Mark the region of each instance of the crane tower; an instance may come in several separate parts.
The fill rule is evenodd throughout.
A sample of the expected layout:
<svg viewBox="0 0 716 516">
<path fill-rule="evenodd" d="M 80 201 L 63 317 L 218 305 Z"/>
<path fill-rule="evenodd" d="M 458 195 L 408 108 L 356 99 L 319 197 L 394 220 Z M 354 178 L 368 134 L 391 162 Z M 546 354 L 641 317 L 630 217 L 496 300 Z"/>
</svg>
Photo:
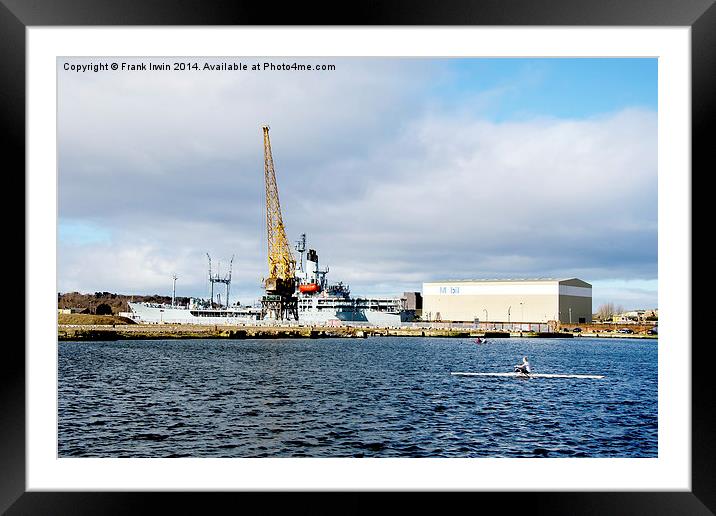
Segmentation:
<svg viewBox="0 0 716 516">
<path fill-rule="evenodd" d="M 266 217 L 268 252 L 268 278 L 264 279 L 265 294 L 262 299 L 262 308 L 264 315 L 280 320 L 292 318 L 298 319 L 295 275 L 296 269 L 296 262 L 287 239 L 282 217 L 277 184 L 269 136 L 269 125 L 263 125 L 265 187 L 266 193 Z"/>
</svg>

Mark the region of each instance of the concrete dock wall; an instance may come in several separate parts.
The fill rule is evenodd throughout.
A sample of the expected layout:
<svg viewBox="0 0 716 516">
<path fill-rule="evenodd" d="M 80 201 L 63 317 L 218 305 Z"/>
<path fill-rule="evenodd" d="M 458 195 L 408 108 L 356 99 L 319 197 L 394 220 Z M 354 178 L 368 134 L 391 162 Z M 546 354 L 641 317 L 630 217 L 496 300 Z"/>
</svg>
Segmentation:
<svg viewBox="0 0 716 516">
<path fill-rule="evenodd" d="M 58 340 L 84 340 L 88 341 L 107 340 L 189 339 L 196 338 L 205 339 L 209 338 L 228 339 L 265 338 L 269 339 L 286 338 L 365 338 L 371 336 L 434 337 L 461 337 L 465 338 L 476 337 L 498 338 L 517 337 L 578 337 L 658 338 L 654 335 L 638 334 L 630 335 L 611 333 L 597 333 L 575 334 L 562 332 L 558 334 L 542 332 L 494 332 L 456 328 L 429 328 L 409 327 L 373 328 L 346 326 L 337 327 L 319 326 L 246 326 L 238 328 L 233 326 L 175 325 L 151 325 L 134 324 L 126 325 L 58 325 Z"/>
</svg>

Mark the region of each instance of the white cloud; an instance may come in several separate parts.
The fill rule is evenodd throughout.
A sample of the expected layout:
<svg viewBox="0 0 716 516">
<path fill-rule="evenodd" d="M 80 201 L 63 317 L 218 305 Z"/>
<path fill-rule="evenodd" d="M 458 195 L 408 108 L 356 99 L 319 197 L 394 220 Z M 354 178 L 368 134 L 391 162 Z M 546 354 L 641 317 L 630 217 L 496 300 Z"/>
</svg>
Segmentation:
<svg viewBox="0 0 716 516">
<path fill-rule="evenodd" d="M 174 75 L 101 77 L 60 76 L 60 217 L 83 220 L 112 235 L 111 244 L 60 245 L 59 290 L 108 290 L 127 293 L 170 292 L 170 273 L 179 272 L 184 295 L 205 295 L 206 251 L 225 260 L 237 253 L 233 290 L 248 299 L 257 297 L 265 267 L 263 163 L 260 123 L 269 121 L 284 217 L 291 241 L 304 231 L 334 280 L 350 283 L 355 294 L 394 293 L 420 288 L 422 281 L 451 277 L 577 276 L 596 284 L 600 278 L 656 278 L 656 113 L 630 109 L 586 119 L 533 118 L 499 123 L 475 116 L 474 105 L 437 110 L 435 101 L 422 96 L 436 67 L 417 60 L 393 61 L 345 60 L 332 75 L 280 75 L 271 81 L 257 75 L 194 75 L 178 82 Z"/>
</svg>

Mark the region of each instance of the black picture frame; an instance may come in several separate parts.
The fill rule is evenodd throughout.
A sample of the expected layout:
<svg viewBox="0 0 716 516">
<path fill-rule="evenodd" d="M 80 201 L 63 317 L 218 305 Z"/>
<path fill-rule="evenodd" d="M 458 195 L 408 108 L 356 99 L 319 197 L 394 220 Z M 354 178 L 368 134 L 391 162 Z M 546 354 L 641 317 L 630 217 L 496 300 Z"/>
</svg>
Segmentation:
<svg viewBox="0 0 716 516">
<path fill-rule="evenodd" d="M 271 3 L 194 0 L 33 0 L 0 0 L 0 104 L 2 111 L 6 188 L 25 192 L 25 28 L 34 26 L 201 25 L 398 25 L 639 26 L 682 26 L 691 28 L 692 118 L 692 171 L 700 170 L 702 176 L 715 168 L 708 128 L 713 126 L 716 91 L 716 7 L 713 0 L 632 0 L 610 1 L 580 0 L 461 0 L 430 2 L 423 0 L 355 3 L 342 10 L 334 3 L 297 3 L 279 7 Z M 149 511 L 151 502 L 161 502 L 163 511 L 188 512 L 194 503 L 206 513 L 206 495 L 190 501 L 186 493 L 106 492 L 26 492 L 25 423 L 25 351 L 14 338 L 5 340 L 2 365 L 0 411 L 0 510 L 12 514 L 125 514 Z M 508 508 L 527 503 L 533 512 L 556 514 L 713 514 L 716 510 L 716 448 L 712 418 L 714 404 L 713 389 L 707 375 L 692 376 L 692 490 L 687 492 L 613 492 L 477 493 L 481 504 L 496 503 Z M 692 344 L 690 333 L 678 345 L 691 345 L 692 364 L 711 362 L 707 343 Z M 224 502 L 227 496 L 251 496 L 247 493 L 220 493 Z M 693 254 L 693 266 L 698 266 L 698 255 Z M 704 224 L 694 217 L 693 225 Z"/>
</svg>

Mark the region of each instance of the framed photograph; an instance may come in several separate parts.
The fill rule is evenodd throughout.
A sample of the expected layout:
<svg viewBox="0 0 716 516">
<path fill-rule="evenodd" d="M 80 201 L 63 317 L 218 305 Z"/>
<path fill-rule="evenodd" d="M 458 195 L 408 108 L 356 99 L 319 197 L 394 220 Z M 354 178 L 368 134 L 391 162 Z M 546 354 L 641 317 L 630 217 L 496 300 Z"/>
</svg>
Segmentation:
<svg viewBox="0 0 716 516">
<path fill-rule="evenodd" d="M 2 99 L 9 154 L 24 172 L 26 198 L 25 349 L 8 346 L 3 388 L 2 462 L 6 471 L 0 506 L 10 514 L 127 512 L 151 492 L 400 491 L 470 492 L 508 504 L 538 504 L 553 513 L 680 514 L 711 514 L 716 508 L 711 390 L 696 365 L 709 362 L 704 345 L 692 341 L 692 171 L 713 162 L 705 130 L 713 117 L 716 55 L 716 10 L 712 1 L 659 3 L 634 1 L 608 7 L 582 2 L 521 3 L 452 3 L 452 7 L 384 5 L 377 13 L 357 6 L 355 21 L 271 12 L 272 26 L 262 25 L 269 9 L 211 2 L 142 4 L 2 1 Z"/>
</svg>

